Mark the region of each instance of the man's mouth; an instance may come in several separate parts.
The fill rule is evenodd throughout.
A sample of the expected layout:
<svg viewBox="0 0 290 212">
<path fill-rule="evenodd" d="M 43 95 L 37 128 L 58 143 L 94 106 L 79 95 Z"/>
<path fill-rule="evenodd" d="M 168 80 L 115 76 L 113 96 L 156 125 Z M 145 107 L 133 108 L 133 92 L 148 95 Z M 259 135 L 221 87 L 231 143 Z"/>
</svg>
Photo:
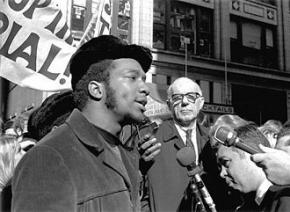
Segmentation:
<svg viewBox="0 0 290 212">
<path fill-rule="evenodd" d="M 227 186 L 234 187 L 234 183 L 235 184 L 233 180 L 227 178 L 226 181 L 226 183 L 229 185 Z"/>
<path fill-rule="evenodd" d="M 192 111 L 190 110 L 181 110 L 180 112 L 185 114 L 192 113 Z"/>
<path fill-rule="evenodd" d="M 142 112 L 145 112 L 146 109 L 145 106 L 147 103 L 147 99 L 143 100 L 138 100 L 136 101 L 141 107 Z"/>
</svg>

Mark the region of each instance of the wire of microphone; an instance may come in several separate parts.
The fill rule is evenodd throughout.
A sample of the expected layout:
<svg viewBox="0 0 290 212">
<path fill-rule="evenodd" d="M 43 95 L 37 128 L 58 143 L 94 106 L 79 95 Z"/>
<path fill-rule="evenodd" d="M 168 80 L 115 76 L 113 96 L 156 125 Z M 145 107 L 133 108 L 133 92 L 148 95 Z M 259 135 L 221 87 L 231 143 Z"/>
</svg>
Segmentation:
<svg viewBox="0 0 290 212">
<path fill-rule="evenodd" d="M 195 164 L 195 153 L 192 147 L 184 147 L 178 151 L 176 156 L 177 160 L 180 164 L 182 166 L 186 167 L 188 170 L 188 176 L 193 177 L 196 184 L 204 201 L 207 205 L 211 212 L 216 212 L 215 204 L 206 187 L 199 174 L 201 171 L 200 167 Z"/>
<path fill-rule="evenodd" d="M 260 153 L 264 152 L 261 149 L 255 146 L 251 146 L 245 143 L 238 137 L 236 132 L 226 127 L 222 126 L 217 128 L 214 134 L 214 139 L 215 139 L 220 143 L 226 146 L 234 146 L 250 154 Z"/>
</svg>

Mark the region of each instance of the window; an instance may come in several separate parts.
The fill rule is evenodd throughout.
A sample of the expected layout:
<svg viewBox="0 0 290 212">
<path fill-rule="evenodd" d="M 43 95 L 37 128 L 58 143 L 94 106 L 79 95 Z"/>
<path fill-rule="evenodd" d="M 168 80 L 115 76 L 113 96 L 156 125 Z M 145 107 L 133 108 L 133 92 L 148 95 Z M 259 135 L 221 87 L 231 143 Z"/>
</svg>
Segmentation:
<svg viewBox="0 0 290 212">
<path fill-rule="evenodd" d="M 119 37 L 128 42 L 129 42 L 131 38 L 130 38 L 131 12 L 131 8 L 132 8 L 130 0 L 119 0 L 118 19 L 117 32 Z"/>
<path fill-rule="evenodd" d="M 153 47 L 156 48 L 161 49 L 165 49 L 165 23 L 166 25 L 165 18 L 165 1 L 163 0 L 154 0 L 154 13 L 153 11 L 154 17 L 154 24 L 153 43 Z"/>
<path fill-rule="evenodd" d="M 236 62 L 242 63 L 259 66 L 270 68 L 276 68 L 278 59 L 276 43 L 274 38 L 276 35 L 276 27 L 262 23 L 260 23 L 234 16 L 231 16 L 231 61 Z"/>
<path fill-rule="evenodd" d="M 195 5 L 179 1 L 170 0 L 166 1 L 162 0 L 154 0 L 154 16 L 153 39 L 153 47 L 158 49 L 162 49 L 169 50 L 177 52 L 184 52 L 186 46 L 188 51 L 190 55 L 199 55 L 207 57 L 212 57 L 213 40 L 212 36 L 213 28 L 212 26 L 213 12 L 212 10 L 196 6 Z"/>
<path fill-rule="evenodd" d="M 74 0 L 72 4 L 71 22 L 71 30 L 79 31 L 83 31 L 85 28 L 86 3 L 84 0 L 78 0 L 80 1 Z"/>
<path fill-rule="evenodd" d="M 200 83 L 200 87 L 202 91 L 204 99 L 205 99 L 205 102 L 210 102 L 210 82 L 208 81 L 201 80 Z"/>
<path fill-rule="evenodd" d="M 258 49 L 260 50 L 261 48 L 261 27 L 258 25 L 250 23 L 246 23 L 242 24 L 242 45 L 246 47 Z"/>
<path fill-rule="evenodd" d="M 215 82 L 213 82 L 213 95 L 212 93 L 213 99 L 213 103 L 220 104 L 224 103 L 223 102 L 222 97 L 222 91 L 223 87 L 221 83 Z"/>
</svg>

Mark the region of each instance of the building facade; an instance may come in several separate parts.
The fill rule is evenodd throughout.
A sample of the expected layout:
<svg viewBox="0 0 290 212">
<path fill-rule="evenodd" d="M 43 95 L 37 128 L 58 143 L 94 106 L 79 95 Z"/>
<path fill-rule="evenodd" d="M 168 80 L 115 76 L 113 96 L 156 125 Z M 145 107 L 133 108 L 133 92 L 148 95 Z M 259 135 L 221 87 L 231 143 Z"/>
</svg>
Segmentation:
<svg viewBox="0 0 290 212">
<path fill-rule="evenodd" d="M 290 87 L 290 72 L 289 59 L 290 20 L 289 1 L 253 0 L 174 0 L 154 0 L 153 27 L 153 50 L 155 58 L 152 74 L 152 82 L 156 83 L 165 89 L 175 78 L 186 75 L 199 83 L 204 93 L 206 104 L 204 110 L 209 115 L 211 123 L 218 116 L 225 112 L 238 114 L 246 119 L 254 121 L 259 125 L 270 119 L 277 119 L 283 122 L 287 120 L 290 115 L 289 91 Z"/>
<path fill-rule="evenodd" d="M 147 80 L 157 85 L 160 97 L 164 100 L 166 96 L 166 89 L 177 77 L 186 76 L 197 81 L 202 88 L 206 103 L 204 109 L 211 123 L 220 115 L 226 113 L 235 113 L 260 125 L 269 119 L 276 119 L 285 122 L 290 116 L 290 59 L 290 2 L 285 0 L 145 0 L 112 0 L 112 23 L 111 34 L 121 37 L 129 42 L 144 45 L 152 49 L 154 61 L 152 67 L 147 75 Z M 2 80 L 0 84 L 4 91 L 0 96 L 2 100 L 1 109 L 3 116 L 7 119 L 40 104 L 50 93 L 19 87 Z M 66 17 L 73 34 L 76 46 L 84 32 L 100 0 L 68 0 L 61 3 L 62 10 Z M 162 114 L 165 111 L 159 108 Z"/>
</svg>

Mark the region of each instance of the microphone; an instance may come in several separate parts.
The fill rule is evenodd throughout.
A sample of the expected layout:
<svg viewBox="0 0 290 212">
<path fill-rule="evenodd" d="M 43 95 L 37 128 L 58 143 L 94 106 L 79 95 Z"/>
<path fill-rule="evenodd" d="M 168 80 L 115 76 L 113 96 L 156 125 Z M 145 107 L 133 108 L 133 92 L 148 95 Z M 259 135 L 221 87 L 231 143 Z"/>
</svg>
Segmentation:
<svg viewBox="0 0 290 212">
<path fill-rule="evenodd" d="M 226 146 L 234 146 L 250 154 L 261 153 L 262 153 L 262 150 L 259 148 L 255 146 L 251 146 L 245 143 L 238 137 L 236 132 L 226 127 L 222 126 L 217 128 L 214 134 L 214 139 L 215 139 L 220 143 Z"/>
<path fill-rule="evenodd" d="M 134 140 L 137 139 L 138 139 L 138 144 L 137 142 L 138 147 L 142 145 L 145 142 L 144 138 L 146 135 L 153 136 L 156 132 L 158 129 L 160 124 L 154 121 L 151 121 L 148 119 L 147 118 L 141 126 L 135 125 L 135 127 L 136 129 L 131 132 L 131 135 L 126 138 L 122 138 L 124 146 L 128 146 L 131 148 L 132 145 L 134 145 Z"/>
<path fill-rule="evenodd" d="M 155 134 L 159 127 L 159 124 L 153 121 L 152 123 L 151 121 L 149 122 L 148 123 L 143 125 L 142 127 L 136 126 L 136 129 L 139 140 L 142 140 L 146 135 L 150 135 L 151 136 Z"/>
<path fill-rule="evenodd" d="M 197 186 L 204 201 L 207 205 L 211 212 L 216 212 L 216 210 L 214 202 L 208 191 L 201 178 L 199 173 L 201 172 L 201 168 L 195 164 L 195 153 L 192 147 L 184 147 L 178 151 L 176 157 L 181 166 L 186 167 L 188 170 L 188 176 L 193 178 Z"/>
</svg>

